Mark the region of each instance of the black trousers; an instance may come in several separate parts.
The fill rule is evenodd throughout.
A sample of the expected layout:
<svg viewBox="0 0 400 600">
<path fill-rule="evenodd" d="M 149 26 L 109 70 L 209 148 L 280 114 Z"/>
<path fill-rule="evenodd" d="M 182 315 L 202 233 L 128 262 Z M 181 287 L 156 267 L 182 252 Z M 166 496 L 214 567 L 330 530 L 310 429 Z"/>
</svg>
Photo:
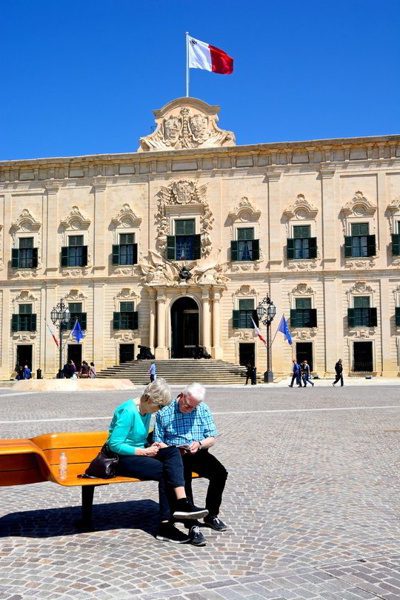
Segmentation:
<svg viewBox="0 0 400 600">
<path fill-rule="evenodd" d="M 192 480 L 192 471 L 209 480 L 209 484 L 207 492 L 205 506 L 208 510 L 210 516 L 217 516 L 222 502 L 222 497 L 228 474 L 224 466 L 218 461 L 216 457 L 208 452 L 208 450 L 200 450 L 194 454 L 187 453 L 182 456 L 184 469 L 186 495 L 193 503 Z"/>
<path fill-rule="evenodd" d="M 343 374 L 341 373 L 336 373 L 335 378 L 334 384 L 338 383 L 340 380 L 342 386 L 344 385 Z"/>
<path fill-rule="evenodd" d="M 120 455 L 118 466 L 118 474 L 124 476 L 135 477 L 144 480 L 154 480 L 159 482 L 159 494 L 160 520 L 163 521 L 171 519 L 175 504 L 176 498 L 173 488 L 185 485 L 184 474 L 182 459 L 180 452 L 176 447 L 168 447 L 159 450 L 158 454 L 154 457 L 150 457 L 133 455 Z"/>
</svg>

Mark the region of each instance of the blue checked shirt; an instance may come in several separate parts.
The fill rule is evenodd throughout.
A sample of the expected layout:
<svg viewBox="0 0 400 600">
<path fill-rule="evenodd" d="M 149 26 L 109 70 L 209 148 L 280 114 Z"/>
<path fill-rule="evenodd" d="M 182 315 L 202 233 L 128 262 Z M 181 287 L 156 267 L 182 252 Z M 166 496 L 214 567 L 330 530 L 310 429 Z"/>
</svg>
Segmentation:
<svg viewBox="0 0 400 600">
<path fill-rule="evenodd" d="M 203 401 L 191 413 L 182 413 L 179 408 L 178 400 L 174 400 L 169 406 L 163 408 L 157 413 L 154 431 L 154 442 L 162 442 L 170 446 L 179 446 L 189 444 L 195 441 L 201 441 L 209 437 L 214 437 L 219 435 L 209 408 Z"/>
</svg>

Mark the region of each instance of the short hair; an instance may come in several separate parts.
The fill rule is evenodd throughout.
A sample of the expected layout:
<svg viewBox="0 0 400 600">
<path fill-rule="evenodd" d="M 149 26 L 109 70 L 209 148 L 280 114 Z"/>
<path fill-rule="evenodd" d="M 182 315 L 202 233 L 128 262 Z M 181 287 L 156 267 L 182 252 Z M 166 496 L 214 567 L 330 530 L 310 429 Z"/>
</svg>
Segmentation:
<svg viewBox="0 0 400 600">
<path fill-rule="evenodd" d="M 146 397 L 155 405 L 162 407 L 167 406 L 171 401 L 172 397 L 170 388 L 165 379 L 161 378 L 157 378 L 156 380 L 148 384 L 145 388 L 142 395 Z"/>
<path fill-rule="evenodd" d="M 204 386 L 198 383 L 195 382 L 185 387 L 183 393 L 189 395 L 193 398 L 198 402 L 202 402 L 205 398 L 206 392 L 206 390 Z"/>
</svg>

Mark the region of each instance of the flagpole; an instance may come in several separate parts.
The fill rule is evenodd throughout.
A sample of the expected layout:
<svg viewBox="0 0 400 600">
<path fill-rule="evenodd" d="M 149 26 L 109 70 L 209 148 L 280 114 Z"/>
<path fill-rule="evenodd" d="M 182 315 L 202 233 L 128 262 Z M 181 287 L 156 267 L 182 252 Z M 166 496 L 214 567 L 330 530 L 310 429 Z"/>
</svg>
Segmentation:
<svg viewBox="0 0 400 600">
<path fill-rule="evenodd" d="M 186 46 L 186 97 L 189 97 L 189 47 L 188 40 L 189 32 L 185 32 Z"/>
</svg>

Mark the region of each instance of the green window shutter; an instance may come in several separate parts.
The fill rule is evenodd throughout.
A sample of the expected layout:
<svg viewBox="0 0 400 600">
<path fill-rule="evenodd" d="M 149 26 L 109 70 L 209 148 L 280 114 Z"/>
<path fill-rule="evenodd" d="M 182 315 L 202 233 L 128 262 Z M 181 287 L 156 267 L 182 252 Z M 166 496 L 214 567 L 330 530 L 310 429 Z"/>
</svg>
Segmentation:
<svg viewBox="0 0 400 600">
<path fill-rule="evenodd" d="M 392 234 L 392 255 L 395 256 L 399 256 L 400 254 L 400 234 Z"/>
<path fill-rule="evenodd" d="M 32 268 L 37 268 L 38 264 L 38 250 L 37 248 L 33 248 L 32 251 Z"/>
<path fill-rule="evenodd" d="M 238 259 L 238 242 L 236 241 L 231 241 L 231 261 L 237 261 Z"/>
<path fill-rule="evenodd" d="M 81 266 L 87 266 L 88 249 L 87 246 L 82 246 L 82 262 Z"/>
<path fill-rule="evenodd" d="M 253 241 L 252 239 L 252 261 L 259 260 L 259 241 L 258 239 L 254 239 Z"/>
<path fill-rule="evenodd" d="M 375 307 L 371 308 L 369 308 L 369 321 L 368 326 L 371 327 L 376 327 L 377 325 L 377 308 Z"/>
<path fill-rule="evenodd" d="M 175 236 L 167 236 L 167 259 L 170 260 L 175 260 L 175 247 L 176 243 Z"/>
<path fill-rule="evenodd" d="M 31 314 L 30 317 L 30 326 L 29 331 L 36 331 L 37 323 L 37 318 L 36 314 Z"/>
<path fill-rule="evenodd" d="M 298 311 L 294 309 L 291 309 L 290 312 L 290 323 L 291 327 L 295 328 L 299 326 Z"/>
<path fill-rule="evenodd" d="M 14 332 L 18 332 L 19 330 L 19 316 L 18 314 L 14 314 L 12 315 L 11 326 L 11 331 Z"/>
<path fill-rule="evenodd" d="M 315 237 L 311 237 L 313 238 L 309 238 L 309 257 L 310 259 L 315 258 L 317 258 L 317 238 Z"/>
<path fill-rule="evenodd" d="M 79 316 L 79 320 L 81 327 L 82 330 L 86 330 L 87 328 L 87 313 L 85 312 L 86 313 L 81 313 Z"/>
<path fill-rule="evenodd" d="M 120 321 L 121 321 L 119 312 L 114 312 L 113 315 L 113 329 L 115 330 L 119 330 L 120 328 Z"/>
<path fill-rule="evenodd" d="M 137 243 L 134 243 L 133 246 L 133 264 L 137 264 L 137 258 L 138 254 Z"/>
<path fill-rule="evenodd" d="M 19 266 L 19 249 L 13 248 L 12 251 L 12 262 L 11 264 L 12 268 L 18 268 Z"/>
<path fill-rule="evenodd" d="M 348 327 L 351 328 L 355 327 L 355 309 L 351 308 L 349 308 L 348 311 Z"/>
<path fill-rule="evenodd" d="M 367 238 L 367 248 L 368 256 L 375 256 L 376 254 L 376 248 L 375 235 L 368 235 Z"/>
<path fill-rule="evenodd" d="M 345 257 L 351 257 L 352 255 L 352 236 L 345 236 L 345 248 L 344 246 L 345 252 Z"/>
<path fill-rule="evenodd" d="M 196 260 L 201 258 L 201 234 L 197 234 L 193 236 L 193 260 Z"/>
<path fill-rule="evenodd" d="M 61 250 L 61 266 L 64 267 L 68 266 L 69 258 L 69 247 L 62 247 Z"/>
<path fill-rule="evenodd" d="M 254 322 L 257 327 L 259 326 L 259 319 L 256 308 L 252 312 L 252 318 Z"/>
<path fill-rule="evenodd" d="M 317 327 L 317 309 L 309 309 L 310 319 L 310 327 Z"/>
<path fill-rule="evenodd" d="M 287 259 L 289 260 L 294 259 L 294 239 L 292 238 L 288 238 L 287 241 Z"/>
<path fill-rule="evenodd" d="M 118 245 L 112 245 L 112 265 L 119 265 L 120 255 L 120 246 Z"/>
<path fill-rule="evenodd" d="M 138 311 L 136 311 L 132 313 L 133 315 L 133 324 L 132 329 L 137 330 L 138 328 Z"/>
<path fill-rule="evenodd" d="M 397 327 L 399 327 L 400 325 L 400 307 L 396 307 L 395 310 L 395 322 Z"/>
<path fill-rule="evenodd" d="M 232 327 L 236 329 L 236 328 L 240 328 L 240 310 L 233 310 L 232 315 Z"/>
</svg>

